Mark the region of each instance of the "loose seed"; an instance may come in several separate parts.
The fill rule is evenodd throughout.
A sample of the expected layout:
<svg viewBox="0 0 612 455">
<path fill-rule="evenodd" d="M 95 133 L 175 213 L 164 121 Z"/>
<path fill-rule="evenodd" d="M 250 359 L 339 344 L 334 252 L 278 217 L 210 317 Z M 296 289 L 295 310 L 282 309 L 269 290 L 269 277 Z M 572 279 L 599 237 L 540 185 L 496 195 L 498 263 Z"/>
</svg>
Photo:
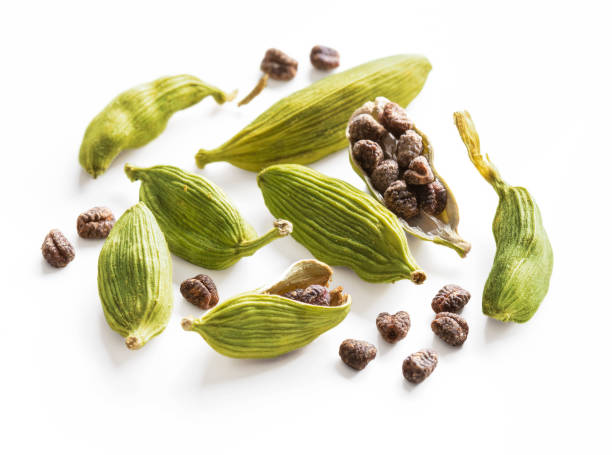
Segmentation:
<svg viewBox="0 0 612 455">
<path fill-rule="evenodd" d="M 339 59 L 340 55 L 335 49 L 325 46 L 317 45 L 312 48 L 310 55 L 310 59 L 313 66 L 317 69 L 327 71 L 338 67 L 340 63 Z"/>
<path fill-rule="evenodd" d="M 64 235 L 58 229 L 52 229 L 45 238 L 41 248 L 42 250 L 42 254 L 46 261 L 52 266 L 58 268 L 63 268 L 75 258 L 75 252 L 74 248 Z"/>
<path fill-rule="evenodd" d="M 352 339 L 346 339 L 341 344 L 339 350 L 339 354 L 343 362 L 350 367 L 356 370 L 363 370 L 368 364 L 372 360 L 376 357 L 377 351 L 375 346 L 365 341 Z"/>
<path fill-rule="evenodd" d="M 430 375 L 436 367 L 438 362 L 438 354 L 434 351 L 430 349 L 423 349 L 408 356 L 404 361 L 402 367 L 402 371 L 405 378 L 409 381 L 416 384 L 420 383 Z"/>
<path fill-rule="evenodd" d="M 469 330 L 469 327 L 466 320 L 456 313 L 442 312 L 437 314 L 431 324 L 431 327 L 434 333 L 444 341 L 452 346 L 459 346 L 463 344 L 467 338 Z"/>
<path fill-rule="evenodd" d="M 400 311 L 392 315 L 386 312 L 384 312 L 379 314 L 376 320 L 376 325 L 382 337 L 389 343 L 395 343 L 406 337 L 411 325 L 410 317 L 408 313 L 404 311 Z"/>
<path fill-rule="evenodd" d="M 192 278 L 186 280 L 181 283 L 180 292 L 187 301 L 205 310 L 212 308 L 218 303 L 219 299 L 217 288 L 213 280 L 208 275 L 200 274 Z"/>
</svg>

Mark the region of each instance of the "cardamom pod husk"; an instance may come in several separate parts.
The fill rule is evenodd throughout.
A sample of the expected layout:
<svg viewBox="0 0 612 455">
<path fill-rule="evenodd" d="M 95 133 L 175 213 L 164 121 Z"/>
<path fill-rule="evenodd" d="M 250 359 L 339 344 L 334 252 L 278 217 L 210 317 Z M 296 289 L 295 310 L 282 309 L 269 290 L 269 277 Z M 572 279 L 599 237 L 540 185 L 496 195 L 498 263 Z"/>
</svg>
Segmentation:
<svg viewBox="0 0 612 455">
<path fill-rule="evenodd" d="M 447 200 L 445 209 L 440 214 L 431 214 L 421 210 L 418 215 L 408 219 L 398 218 L 404 230 L 415 237 L 449 247 L 456 251 L 463 258 L 471 249 L 470 243 L 463 239 L 458 233 L 459 215 L 459 209 L 455 198 L 448 185 L 435 169 L 433 148 L 429 138 L 415 126 L 411 129 L 421 136 L 423 145 L 422 155 L 426 158 L 435 177 L 445 187 Z M 353 144 L 350 141 L 348 126 L 345 134 L 349 141 L 349 158 L 352 167 L 365 183 L 370 193 L 383 205 L 385 204 L 383 195 L 375 188 L 369 175 L 355 159 L 352 148 Z M 377 97 L 374 102 L 367 102 L 354 113 L 351 119 L 357 115 L 365 113 L 370 114 L 378 123 L 378 117 L 389 100 L 383 97 Z M 384 148 L 385 156 L 390 159 L 389 150 Z"/>
<path fill-rule="evenodd" d="M 185 330 L 198 332 L 212 348 L 224 355 L 236 358 L 266 358 L 275 357 L 305 346 L 322 334 L 340 323 L 350 311 L 351 296 L 340 292 L 331 292 L 332 298 L 329 306 L 320 306 L 304 303 L 284 297 L 283 294 L 312 285 L 328 286 L 332 276 L 332 269 L 327 265 L 315 260 L 302 260 L 292 265 L 277 282 L 259 289 L 241 294 L 223 302 L 198 319 L 184 318 L 181 324 Z"/>
<path fill-rule="evenodd" d="M 85 170 L 95 178 L 104 173 L 119 153 L 125 149 L 141 147 L 160 135 L 166 127 L 169 119 L 175 112 L 190 107 L 210 95 L 220 104 L 235 98 L 235 93 L 228 94 L 213 86 L 206 84 L 196 77 L 189 75 L 178 75 L 160 78 L 125 91 L 112 100 L 91 122 L 87 128 L 80 148 L 79 161 Z"/>
<path fill-rule="evenodd" d="M 526 322 L 534 315 L 548 290 L 553 267 L 553 250 L 543 225 L 539 207 L 525 188 L 509 186 L 501 177 L 498 171 L 487 155 L 483 156 L 480 151 L 480 140 L 469 112 L 455 112 L 454 120 L 472 162 L 484 178 L 493 186 L 499 197 L 499 202 L 493 222 L 493 232 L 496 244 L 496 252 L 492 268 L 485 284 L 482 300 L 482 309 L 484 314 L 502 321 Z"/>
<path fill-rule="evenodd" d="M 350 267 L 363 279 L 370 282 L 392 282 L 407 278 L 420 285 L 426 278 L 426 274 L 419 268 L 411 254 L 405 234 L 396 216 L 371 196 L 341 180 L 332 178 L 302 165 L 283 164 L 271 166 L 260 172 L 257 179 L 266 204 L 273 215 L 291 221 L 294 227 L 292 235 L 317 258 L 333 266 L 338 265 Z"/>
<path fill-rule="evenodd" d="M 212 182 L 200 176 L 186 172 L 176 167 L 163 165 L 141 168 L 126 164 L 125 171 L 131 181 L 141 180 L 140 198 L 152 211 L 164 233 L 170 249 L 176 255 L 192 263 L 208 269 L 218 270 L 228 268 L 244 256 L 249 256 L 275 239 L 288 235 L 292 229 L 291 223 L 284 220 L 275 220 L 273 229 L 259 237 L 253 227 L 243 219 L 237 209 L 221 188 Z"/>
<path fill-rule="evenodd" d="M 416 55 L 397 55 L 372 61 L 342 72 L 328 76 L 307 87 L 292 94 L 276 103 L 228 141 L 216 149 L 199 151 L 196 155 L 196 163 L 201 169 L 209 162 L 226 161 L 245 170 L 258 171 L 272 164 L 285 163 L 307 164 L 318 160 L 331 153 L 346 148 L 344 133 L 346 121 L 354 110 L 366 100 L 380 95 L 393 99 L 405 106 L 409 104 L 420 92 L 431 69 L 431 64 L 425 57 Z"/>
<path fill-rule="evenodd" d="M 141 202 L 128 209 L 115 224 L 104 244 L 100 253 L 98 263 L 98 290 L 106 319 L 111 328 L 125 338 L 125 343 L 129 349 L 139 349 L 149 340 L 163 331 L 169 320 L 173 304 L 172 275 L 172 263 L 167 244 L 154 216 L 145 204 Z"/>
</svg>

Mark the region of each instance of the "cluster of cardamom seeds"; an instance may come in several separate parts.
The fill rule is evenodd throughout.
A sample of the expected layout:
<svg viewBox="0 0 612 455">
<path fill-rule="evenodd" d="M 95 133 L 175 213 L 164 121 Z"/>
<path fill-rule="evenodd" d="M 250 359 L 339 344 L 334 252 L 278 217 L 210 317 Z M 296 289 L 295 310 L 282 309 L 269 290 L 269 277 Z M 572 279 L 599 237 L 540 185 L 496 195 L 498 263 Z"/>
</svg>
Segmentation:
<svg viewBox="0 0 612 455">
<path fill-rule="evenodd" d="M 447 189 L 436 176 L 426 152 L 423 138 L 407 115 L 404 109 L 394 102 L 388 102 L 383 105 L 368 103 L 353 114 L 348 126 L 348 134 L 354 161 L 358 163 L 371 181 L 374 188 L 383 196 L 385 206 L 405 221 L 417 216 L 421 211 L 434 216 L 443 212 L 447 204 Z"/>
</svg>

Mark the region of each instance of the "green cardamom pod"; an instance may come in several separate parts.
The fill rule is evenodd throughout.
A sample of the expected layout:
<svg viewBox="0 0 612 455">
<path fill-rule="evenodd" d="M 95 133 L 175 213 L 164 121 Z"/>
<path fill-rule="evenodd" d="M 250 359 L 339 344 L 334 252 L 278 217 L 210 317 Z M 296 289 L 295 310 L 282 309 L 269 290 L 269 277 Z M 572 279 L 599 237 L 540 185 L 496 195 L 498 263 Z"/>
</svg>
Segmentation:
<svg viewBox="0 0 612 455">
<path fill-rule="evenodd" d="M 271 166 L 260 172 L 257 179 L 266 204 L 273 215 L 291 221 L 294 227 L 292 235 L 317 258 L 331 265 L 347 266 L 355 271 L 362 279 L 372 282 L 392 282 L 402 279 L 409 279 L 418 284 L 426 280 L 426 274 L 419 268 L 411 254 L 405 234 L 396 216 L 371 196 L 341 180 L 329 177 L 306 166 L 286 164 Z"/>
<path fill-rule="evenodd" d="M 138 203 L 126 211 L 115 224 L 107 238 L 100 253 L 98 263 L 98 290 L 106 319 L 111 328 L 124 337 L 127 347 L 131 349 L 139 349 L 149 340 L 163 331 L 169 320 L 173 304 L 172 275 L 172 263 L 167 244 L 153 214 L 143 203 Z"/>
<path fill-rule="evenodd" d="M 154 139 L 162 133 L 174 112 L 190 107 L 210 95 L 220 104 L 235 98 L 235 93 L 228 94 L 211 85 L 206 84 L 196 77 L 189 75 L 178 75 L 158 79 L 123 92 L 114 99 L 93 119 L 87 128 L 80 148 L 79 161 L 85 170 L 95 178 L 104 173 L 119 153 L 125 149 L 141 147 Z"/>
<path fill-rule="evenodd" d="M 420 137 L 418 146 L 421 151 L 417 153 L 409 149 L 410 145 L 406 143 L 406 152 L 415 156 L 421 155 L 425 157 L 436 181 L 441 185 L 445 200 L 445 205 L 438 210 L 418 210 L 418 214 L 409 218 L 397 217 L 406 232 L 418 238 L 452 248 L 463 258 L 470 251 L 471 245 L 459 235 L 457 230 L 459 222 L 459 212 L 458 205 L 454 196 L 448 185 L 435 169 L 433 148 L 429 139 L 423 132 L 410 122 L 409 131 L 416 133 Z M 385 205 L 384 193 L 377 190 L 371 179 L 372 172 L 367 172 L 355 157 L 353 146 L 355 141 L 351 139 L 350 128 L 351 122 L 350 120 L 345 134 L 349 140 L 349 156 L 352 167 L 365 183 L 369 191 L 381 204 Z M 390 104 L 389 100 L 383 97 L 377 97 L 375 101 L 366 103 L 352 114 L 351 120 L 361 114 L 367 114 L 372 117 L 372 121 L 379 125 L 381 130 L 385 132 L 384 128 L 380 123 L 386 105 Z M 397 148 L 403 145 L 400 137 L 394 138 L 391 132 L 386 131 L 386 137 L 378 139 L 385 147 L 383 159 L 392 159 L 399 162 L 399 179 L 403 181 L 402 174 L 404 164 L 398 159 Z M 384 119 L 392 125 L 392 120 Z M 428 190 L 423 185 L 422 190 Z M 406 116 L 405 121 L 409 122 Z"/>
<path fill-rule="evenodd" d="M 140 198 L 153 212 L 165 236 L 171 252 L 192 263 L 208 269 L 226 269 L 245 256 L 249 256 L 272 241 L 290 234 L 292 229 L 291 223 L 283 220 L 275 220 L 273 229 L 259 237 L 253 227 L 246 222 L 221 188 L 212 182 L 200 176 L 186 172 L 176 167 L 163 165 L 146 168 L 139 168 L 126 164 L 125 171 L 131 181 L 141 180 Z"/>
<path fill-rule="evenodd" d="M 349 313 L 351 305 L 350 295 L 343 294 L 341 287 L 329 292 L 330 300 L 327 306 L 304 303 L 284 296 L 293 291 L 313 285 L 328 287 L 332 276 L 332 269 L 325 264 L 315 260 L 302 260 L 292 265 L 279 281 L 254 291 L 244 293 L 223 302 L 198 319 L 188 318 L 183 319 L 182 325 L 185 330 L 198 332 L 210 346 L 223 355 L 236 358 L 266 358 L 275 357 L 305 346 L 322 334 L 340 323 Z"/>
<path fill-rule="evenodd" d="M 480 140 L 469 112 L 455 112 L 454 117 L 456 126 L 467 149 L 471 160 L 482 176 L 493 186 L 499 197 L 499 202 L 493 222 L 493 231 L 497 249 L 492 267 L 484 288 L 482 300 L 482 307 L 484 314 L 502 321 L 526 322 L 533 316 L 547 293 L 553 266 L 553 251 L 543 224 L 539 207 L 525 188 L 509 186 L 501 177 L 498 171 L 487 155 L 483 157 L 480 151 Z"/>
<path fill-rule="evenodd" d="M 372 61 L 342 72 L 324 78 L 308 87 L 294 93 L 276 103 L 228 141 L 214 150 L 200 150 L 196 155 L 196 163 L 201 169 L 209 162 L 227 161 L 236 166 L 249 171 L 258 171 L 272 164 L 286 163 L 307 164 L 346 147 L 344 132 L 347 120 L 353 111 L 365 101 L 381 95 L 407 106 L 420 92 L 431 69 L 431 64 L 425 57 L 413 55 L 397 55 Z"/>
</svg>

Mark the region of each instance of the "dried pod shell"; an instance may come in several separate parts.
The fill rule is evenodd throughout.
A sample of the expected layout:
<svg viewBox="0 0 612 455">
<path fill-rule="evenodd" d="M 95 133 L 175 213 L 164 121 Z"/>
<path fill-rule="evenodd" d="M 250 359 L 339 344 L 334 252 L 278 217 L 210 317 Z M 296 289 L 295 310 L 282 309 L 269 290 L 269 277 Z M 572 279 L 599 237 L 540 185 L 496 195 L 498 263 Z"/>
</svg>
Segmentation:
<svg viewBox="0 0 612 455">
<path fill-rule="evenodd" d="M 369 62 L 345 71 L 328 76 L 301 90 L 279 101 L 221 146 L 212 150 L 200 150 L 196 155 L 196 163 L 201 168 L 210 162 L 227 161 L 236 166 L 251 171 L 258 171 L 272 164 L 287 163 L 308 164 L 346 147 L 344 134 L 347 118 L 366 100 L 379 95 L 386 96 L 403 105 L 408 105 L 421 91 L 432 65 L 424 56 L 398 55 Z"/>
<path fill-rule="evenodd" d="M 422 155 L 426 158 L 435 177 L 447 191 L 447 200 L 444 210 L 436 214 L 427 213 L 424 209 L 419 215 L 406 220 L 400 220 L 403 229 L 408 233 L 418 238 L 446 246 L 455 250 L 462 258 L 469 252 L 471 245 L 460 236 L 457 230 L 459 221 L 459 212 L 457 203 L 448 185 L 436 171 L 433 162 L 433 149 L 429 140 L 418 128 L 414 127 L 414 131 L 422 137 L 423 147 Z M 354 160 L 351 143 L 349 146 L 349 157 L 352 167 L 365 183 L 369 192 L 384 206 L 384 195 L 377 190 L 372 180 L 358 162 Z M 376 118 L 376 112 L 380 112 L 385 104 L 389 102 L 386 98 L 378 97 L 375 102 L 368 102 L 355 112 L 370 113 Z"/>
<path fill-rule="evenodd" d="M 170 318 L 173 303 L 172 278 L 172 263 L 167 244 L 154 216 L 143 202 L 130 208 L 119 218 L 106 240 L 99 255 L 98 266 L 98 289 L 105 316 L 110 327 L 125 338 L 126 346 L 131 349 L 139 349 L 149 340 L 164 330 Z"/>
<path fill-rule="evenodd" d="M 176 167 L 163 165 L 146 168 L 138 168 L 127 164 L 124 169 L 131 181 L 141 180 L 140 200 L 146 203 L 155 215 L 173 253 L 190 262 L 208 269 L 226 269 L 245 256 L 249 256 L 272 241 L 291 233 L 291 223 L 283 220 L 276 220 L 272 229 L 262 236 L 258 236 L 253 227 L 244 220 L 234 205 L 216 184 L 200 176 L 188 173 Z"/>
<path fill-rule="evenodd" d="M 95 178 L 105 172 L 117 155 L 125 149 L 141 147 L 157 137 L 163 132 L 170 118 L 175 112 L 190 107 L 210 95 L 219 105 L 234 98 L 235 94 L 228 94 L 211 85 L 206 84 L 196 77 L 189 75 L 179 75 L 160 78 L 133 88 L 122 93 L 110 102 L 91 122 L 87 128 L 80 148 L 79 161 L 85 170 Z"/>
<path fill-rule="evenodd" d="M 273 215 L 290 220 L 294 225 L 293 237 L 307 248 L 315 257 L 332 265 L 342 265 L 352 268 L 362 279 L 372 282 L 391 282 L 403 279 L 410 279 L 419 285 L 427 277 L 416 263 L 410 252 L 406 237 L 396 216 L 370 196 L 341 180 L 329 177 L 305 166 L 295 165 L 276 165 L 265 169 L 258 176 L 258 183 L 267 206 Z"/>
<path fill-rule="evenodd" d="M 325 264 L 315 260 L 303 260 L 292 265 L 279 281 L 256 290 L 244 293 L 223 302 L 199 319 L 183 318 L 182 325 L 185 330 L 198 332 L 212 348 L 224 355 L 237 358 L 262 358 L 275 357 L 307 345 L 323 333 L 339 324 L 350 311 L 351 303 L 350 294 L 336 294 L 336 299 L 331 306 L 320 306 L 299 302 L 282 296 L 299 288 L 305 288 L 311 285 L 328 286 L 332 276 L 332 269 Z"/>
<path fill-rule="evenodd" d="M 502 321 L 526 322 L 534 315 L 548 291 L 553 265 L 553 251 L 543 224 L 539 207 L 525 188 L 509 186 L 501 177 L 498 171 L 486 155 L 481 155 L 479 137 L 474 124 L 468 112 L 455 112 L 454 117 L 455 123 L 468 152 L 470 159 L 483 177 L 493 186 L 499 197 L 499 202 L 493 222 L 493 232 L 497 248 L 492 268 L 485 284 L 482 299 L 482 309 L 485 314 Z"/>
</svg>

